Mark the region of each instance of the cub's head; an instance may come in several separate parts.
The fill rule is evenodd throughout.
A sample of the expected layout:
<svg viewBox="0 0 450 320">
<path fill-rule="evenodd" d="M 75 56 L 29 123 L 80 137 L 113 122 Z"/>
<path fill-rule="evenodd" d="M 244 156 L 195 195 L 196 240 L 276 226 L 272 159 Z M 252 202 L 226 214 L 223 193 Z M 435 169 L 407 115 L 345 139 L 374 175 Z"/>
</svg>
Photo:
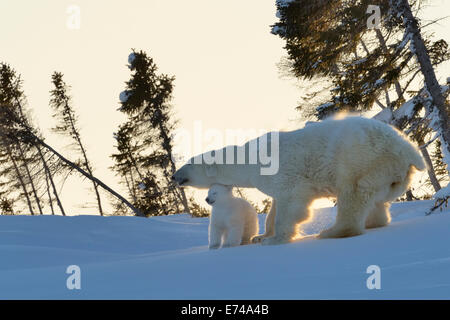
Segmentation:
<svg viewBox="0 0 450 320">
<path fill-rule="evenodd" d="M 209 189 L 207 198 L 205 200 L 208 204 L 212 205 L 216 202 L 224 199 L 228 199 L 232 195 L 232 191 L 233 187 L 231 186 L 224 185 L 220 184 L 213 184 L 210 189 Z"/>
<path fill-rule="evenodd" d="M 197 164 L 191 159 L 188 163 L 184 165 L 179 169 L 178 169 L 172 177 L 172 180 L 176 182 L 180 186 L 190 186 L 200 188 L 209 188 L 213 184 L 217 182 L 217 164 L 204 164 L 206 163 Z"/>
</svg>

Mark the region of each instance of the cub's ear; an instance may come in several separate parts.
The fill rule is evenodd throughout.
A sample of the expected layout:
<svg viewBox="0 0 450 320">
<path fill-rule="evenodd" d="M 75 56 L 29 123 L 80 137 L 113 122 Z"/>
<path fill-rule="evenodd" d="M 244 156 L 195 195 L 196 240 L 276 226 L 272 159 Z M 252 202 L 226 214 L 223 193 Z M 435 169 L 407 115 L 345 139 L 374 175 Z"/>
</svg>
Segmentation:
<svg viewBox="0 0 450 320">
<path fill-rule="evenodd" d="M 207 178 L 208 177 L 213 177 L 217 176 L 217 167 L 213 164 L 211 165 L 206 165 L 205 170 Z"/>
</svg>

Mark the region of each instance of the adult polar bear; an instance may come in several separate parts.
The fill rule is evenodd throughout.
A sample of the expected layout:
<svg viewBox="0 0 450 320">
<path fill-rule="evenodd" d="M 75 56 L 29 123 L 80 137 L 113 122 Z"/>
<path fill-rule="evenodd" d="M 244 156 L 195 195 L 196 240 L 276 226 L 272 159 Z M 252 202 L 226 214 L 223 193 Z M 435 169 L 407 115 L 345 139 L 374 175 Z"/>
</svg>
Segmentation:
<svg viewBox="0 0 450 320">
<path fill-rule="evenodd" d="M 266 219 L 266 233 L 254 240 L 262 240 L 263 244 L 277 244 L 289 242 L 296 234 L 296 226 L 309 218 L 309 206 L 314 199 L 326 196 L 336 196 L 338 211 L 335 224 L 331 228 L 320 233 L 319 238 L 330 238 L 355 236 L 363 233 L 364 229 L 385 226 L 390 222 L 389 203 L 406 191 L 415 168 L 419 170 L 425 169 L 425 163 L 415 146 L 402 134 L 390 126 L 376 120 L 357 117 L 349 117 L 339 120 L 327 120 L 311 124 L 300 130 L 279 133 L 279 170 L 273 175 L 261 175 L 262 163 L 229 164 L 229 161 L 219 164 L 199 163 L 198 159 L 211 157 L 210 151 L 192 159 L 175 173 L 173 178 L 179 185 L 208 188 L 215 183 L 245 187 L 254 187 L 273 198 L 273 208 Z M 230 147 L 211 152 L 225 156 Z M 250 141 L 243 146 L 248 153 L 252 149 Z M 235 151 L 240 147 L 235 146 L 230 149 Z M 258 150 L 265 146 L 258 145 Z M 269 137 L 266 142 L 272 142 Z"/>
</svg>

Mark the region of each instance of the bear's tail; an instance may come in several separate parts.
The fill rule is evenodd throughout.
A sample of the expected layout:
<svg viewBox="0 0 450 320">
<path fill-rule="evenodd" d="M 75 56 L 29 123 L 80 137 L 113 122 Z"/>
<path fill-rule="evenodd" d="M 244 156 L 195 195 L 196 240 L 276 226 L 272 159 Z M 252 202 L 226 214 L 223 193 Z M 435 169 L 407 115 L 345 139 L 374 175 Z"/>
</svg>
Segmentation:
<svg viewBox="0 0 450 320">
<path fill-rule="evenodd" d="M 408 158 L 410 163 L 410 165 L 414 166 L 417 170 L 422 171 L 426 169 L 428 167 L 427 166 L 420 152 L 416 147 L 412 146 L 413 147 L 410 153 Z"/>
<path fill-rule="evenodd" d="M 410 148 L 406 148 L 404 155 L 406 162 L 403 162 L 403 165 L 407 164 L 406 176 L 399 177 L 399 179 L 395 181 L 391 184 L 390 196 L 389 197 L 391 201 L 395 200 L 398 197 L 405 193 L 411 183 L 413 176 L 415 172 L 415 169 L 421 171 L 426 170 L 427 166 L 419 150 L 412 143 L 408 143 Z"/>
</svg>

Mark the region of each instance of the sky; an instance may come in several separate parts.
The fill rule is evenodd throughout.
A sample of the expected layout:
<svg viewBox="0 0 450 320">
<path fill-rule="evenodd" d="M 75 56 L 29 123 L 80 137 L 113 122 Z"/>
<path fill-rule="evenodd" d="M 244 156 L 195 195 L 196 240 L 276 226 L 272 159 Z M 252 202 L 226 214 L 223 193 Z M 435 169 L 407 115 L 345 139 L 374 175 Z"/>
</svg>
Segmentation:
<svg viewBox="0 0 450 320">
<path fill-rule="evenodd" d="M 119 95 L 130 76 L 127 61 L 132 48 L 146 51 L 159 67 L 159 72 L 176 76 L 173 103 L 174 112 L 179 128 L 192 132 L 199 123 L 205 131 L 213 129 L 224 134 L 226 130 L 251 129 L 262 131 L 295 129 L 302 126 L 296 107 L 302 93 L 295 81 L 281 76 L 277 65 L 282 57 L 286 55 L 282 40 L 270 33 L 270 26 L 277 21 L 274 0 L 219 1 L 215 0 L 172 1 L 156 0 L 130 0 L 126 1 L 0 0 L 0 33 L 1 43 L 0 60 L 8 63 L 22 75 L 25 92 L 36 123 L 42 128 L 48 142 L 70 158 L 73 152 L 65 147 L 68 141 L 54 135 L 49 129 L 55 124 L 51 118 L 52 111 L 48 105 L 51 74 L 55 71 L 62 72 L 67 83 L 72 87 L 73 105 L 78 113 L 82 136 L 97 177 L 118 191 L 125 193 L 124 189 L 118 184 L 119 180 L 109 168 L 113 163 L 110 156 L 114 151 L 113 133 L 126 118 L 118 111 Z M 61 193 L 68 214 L 95 213 L 95 198 L 88 181 L 73 176 L 65 184 Z M 422 15 L 426 20 L 441 17 L 450 11 L 450 0 L 434 0 Z M 443 38 L 450 43 L 450 19 L 431 27 L 437 38 Z M 450 68 L 447 63 L 438 73 L 441 81 L 450 75 Z M 209 146 L 205 144 L 201 147 L 206 151 Z M 203 199 L 203 193 L 198 193 L 198 198 Z"/>
</svg>

